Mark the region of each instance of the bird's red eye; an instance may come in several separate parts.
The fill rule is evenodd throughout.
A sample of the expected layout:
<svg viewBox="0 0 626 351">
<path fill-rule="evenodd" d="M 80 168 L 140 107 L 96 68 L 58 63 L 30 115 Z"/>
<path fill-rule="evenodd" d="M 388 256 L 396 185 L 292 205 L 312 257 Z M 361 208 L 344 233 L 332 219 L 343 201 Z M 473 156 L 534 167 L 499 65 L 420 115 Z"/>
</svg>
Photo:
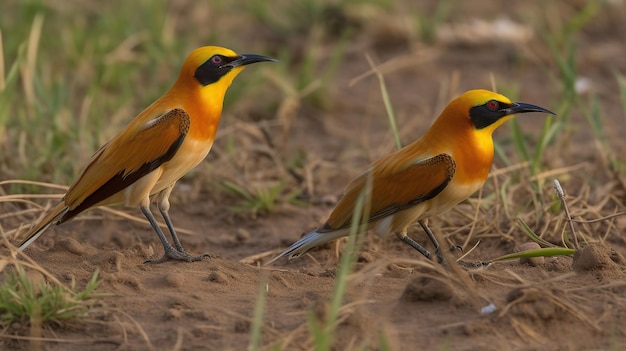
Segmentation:
<svg viewBox="0 0 626 351">
<path fill-rule="evenodd" d="M 493 100 L 489 101 L 488 100 L 487 104 L 486 104 L 489 109 L 493 111 L 497 110 L 499 106 L 499 103 L 497 101 Z"/>
<path fill-rule="evenodd" d="M 211 60 L 212 63 L 217 65 L 222 64 L 223 60 L 222 56 L 216 55 L 212 57 Z"/>
</svg>

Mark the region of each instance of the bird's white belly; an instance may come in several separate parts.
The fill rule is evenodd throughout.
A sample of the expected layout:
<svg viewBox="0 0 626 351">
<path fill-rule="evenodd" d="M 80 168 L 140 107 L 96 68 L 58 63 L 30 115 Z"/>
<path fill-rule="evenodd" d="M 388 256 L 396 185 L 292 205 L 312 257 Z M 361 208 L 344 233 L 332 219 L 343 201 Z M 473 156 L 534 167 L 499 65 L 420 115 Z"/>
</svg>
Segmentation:
<svg viewBox="0 0 626 351">
<path fill-rule="evenodd" d="M 205 159 L 211 149 L 212 143 L 201 142 L 189 140 L 186 140 L 177 153 L 171 160 L 160 166 L 163 172 L 155 185 L 152 189 L 150 193 L 152 196 L 167 188 L 178 180 Z"/>
<path fill-rule="evenodd" d="M 478 182 L 468 185 L 459 185 L 452 182 L 438 195 L 429 201 L 429 206 L 420 217 L 419 219 L 427 218 L 433 216 L 435 216 L 450 209 L 473 194 L 481 188 L 484 182 Z"/>
</svg>

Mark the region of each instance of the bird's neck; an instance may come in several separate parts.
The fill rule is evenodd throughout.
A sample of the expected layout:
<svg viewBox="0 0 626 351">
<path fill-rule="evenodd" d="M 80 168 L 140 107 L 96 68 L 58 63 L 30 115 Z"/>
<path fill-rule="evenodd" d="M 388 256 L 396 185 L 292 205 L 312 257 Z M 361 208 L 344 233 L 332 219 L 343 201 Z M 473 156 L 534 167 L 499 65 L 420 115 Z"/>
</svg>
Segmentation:
<svg viewBox="0 0 626 351">
<path fill-rule="evenodd" d="M 453 159 L 463 159 L 464 161 L 460 166 L 457 161 L 457 171 L 459 176 L 458 180 L 463 183 L 484 182 L 487 178 L 492 166 L 494 155 L 494 146 L 491 134 L 487 135 L 482 135 L 482 133 L 474 131 L 468 133 L 464 133 L 459 136 L 459 142 L 454 142 Z"/>
<path fill-rule="evenodd" d="M 482 131 L 477 131 L 472 128 L 445 128 L 436 128 L 433 126 L 423 138 L 422 145 L 428 145 L 430 149 L 428 153 L 434 155 L 444 152 L 450 154 L 456 162 L 456 169 L 455 180 L 464 184 L 472 184 L 485 181 L 491 169 L 494 156 L 494 146 L 491 134 L 487 134 Z M 430 131 L 438 131 L 434 134 Z"/>
<path fill-rule="evenodd" d="M 172 95 L 171 99 L 175 101 L 189 114 L 191 121 L 191 126 L 188 137 L 204 140 L 213 140 L 215 136 L 222 112 L 224 96 L 226 89 L 216 89 L 212 86 L 207 86 L 201 87 L 196 84 L 183 84 L 181 88 L 173 87 L 170 91 Z"/>
</svg>

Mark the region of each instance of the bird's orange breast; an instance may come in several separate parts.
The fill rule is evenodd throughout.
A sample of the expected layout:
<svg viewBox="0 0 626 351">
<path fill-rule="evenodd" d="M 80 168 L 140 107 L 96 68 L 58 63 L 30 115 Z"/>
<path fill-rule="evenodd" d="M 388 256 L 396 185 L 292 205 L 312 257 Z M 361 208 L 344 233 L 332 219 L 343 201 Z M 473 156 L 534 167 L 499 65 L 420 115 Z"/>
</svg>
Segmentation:
<svg viewBox="0 0 626 351">
<path fill-rule="evenodd" d="M 451 150 L 452 156 L 456 163 L 456 173 L 452 181 L 460 185 L 471 185 L 477 183 L 481 184 L 486 180 L 491 169 L 494 155 L 494 149 L 493 142 L 491 138 L 484 139 L 476 138 L 474 134 L 470 134 L 460 142 L 454 142 Z"/>
<path fill-rule="evenodd" d="M 224 92 L 212 90 L 204 90 L 192 88 L 198 83 L 191 82 L 185 83 L 177 82 L 177 84 L 169 91 L 167 95 L 160 99 L 156 108 L 161 109 L 182 108 L 190 117 L 190 127 L 186 139 L 192 139 L 198 142 L 204 142 L 208 144 L 208 148 L 210 148 L 214 140 L 219 123 L 222 111 L 222 103 L 224 96 Z"/>
<path fill-rule="evenodd" d="M 164 189 L 176 181 L 182 176 L 202 162 L 205 159 L 213 145 L 220 119 L 222 109 L 221 98 L 219 95 L 216 100 L 212 99 L 200 99 L 199 91 L 190 91 L 185 94 L 185 90 L 178 90 L 176 95 L 168 96 L 166 106 L 170 107 L 174 106 L 178 106 L 184 110 L 189 115 L 190 121 L 190 127 L 188 133 L 178 151 L 172 159 L 161 166 L 163 172 L 158 181 L 152 189 L 151 194 L 157 193 Z"/>
</svg>

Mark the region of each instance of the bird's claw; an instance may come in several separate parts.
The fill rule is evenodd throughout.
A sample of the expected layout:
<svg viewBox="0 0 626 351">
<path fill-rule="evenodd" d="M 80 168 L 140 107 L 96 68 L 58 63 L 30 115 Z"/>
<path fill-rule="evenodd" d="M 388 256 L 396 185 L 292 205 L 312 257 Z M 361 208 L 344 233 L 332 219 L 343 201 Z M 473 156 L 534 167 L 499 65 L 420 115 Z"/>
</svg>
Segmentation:
<svg viewBox="0 0 626 351">
<path fill-rule="evenodd" d="M 176 260 L 188 262 L 194 262 L 201 261 L 205 258 L 212 258 L 209 254 L 205 253 L 201 255 L 193 256 L 188 253 L 184 250 L 180 251 L 172 248 L 171 250 L 166 250 L 164 254 L 161 258 L 154 260 L 148 260 L 144 261 L 144 264 L 159 264 L 165 262 L 169 260 Z"/>
<path fill-rule="evenodd" d="M 452 245 L 449 249 L 450 252 L 459 251 L 461 253 L 465 252 L 464 251 L 462 247 L 463 246 L 457 245 Z"/>
<path fill-rule="evenodd" d="M 457 261 L 458 264 L 466 270 L 470 271 L 473 270 L 480 270 L 485 269 L 490 266 L 492 262 L 484 261 Z"/>
</svg>

